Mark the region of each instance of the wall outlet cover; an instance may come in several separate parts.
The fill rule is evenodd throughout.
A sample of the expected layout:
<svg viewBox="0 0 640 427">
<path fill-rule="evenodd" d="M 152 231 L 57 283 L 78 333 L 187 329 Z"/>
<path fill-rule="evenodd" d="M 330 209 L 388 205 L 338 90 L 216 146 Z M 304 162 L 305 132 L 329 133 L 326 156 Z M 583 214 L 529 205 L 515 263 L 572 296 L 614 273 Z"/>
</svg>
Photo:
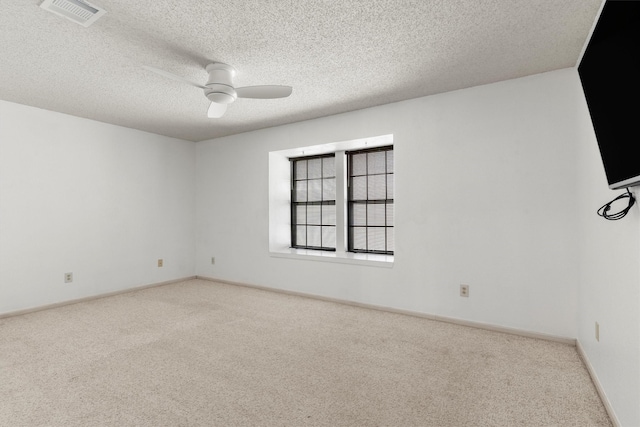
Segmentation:
<svg viewBox="0 0 640 427">
<path fill-rule="evenodd" d="M 460 285 L 460 296 L 463 297 L 469 297 L 469 285 Z"/>
</svg>

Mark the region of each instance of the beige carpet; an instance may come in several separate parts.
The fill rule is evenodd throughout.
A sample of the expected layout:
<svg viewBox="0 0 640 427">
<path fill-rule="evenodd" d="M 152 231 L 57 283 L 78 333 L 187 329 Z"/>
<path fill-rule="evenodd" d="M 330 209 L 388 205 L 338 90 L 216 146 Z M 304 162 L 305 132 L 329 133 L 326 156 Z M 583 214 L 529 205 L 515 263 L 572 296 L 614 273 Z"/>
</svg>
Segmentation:
<svg viewBox="0 0 640 427">
<path fill-rule="evenodd" d="M 0 426 L 581 426 L 610 426 L 609 420 L 587 372 L 573 346 L 305 298 L 199 280 L 192 280 L 4 319 L 0 319 Z"/>
</svg>

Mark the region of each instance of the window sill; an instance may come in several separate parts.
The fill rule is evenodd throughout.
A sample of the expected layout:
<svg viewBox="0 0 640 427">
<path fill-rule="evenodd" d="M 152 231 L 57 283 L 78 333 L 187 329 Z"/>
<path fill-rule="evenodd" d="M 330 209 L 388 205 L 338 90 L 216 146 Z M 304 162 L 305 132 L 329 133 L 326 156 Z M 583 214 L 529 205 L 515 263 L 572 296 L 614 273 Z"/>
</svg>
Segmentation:
<svg viewBox="0 0 640 427">
<path fill-rule="evenodd" d="M 392 268 L 394 263 L 394 255 L 367 254 L 346 252 L 343 253 L 305 249 L 283 248 L 283 249 L 270 251 L 270 256 L 274 257 L 326 262 L 330 262 L 348 264 L 364 265 L 388 268 Z"/>
</svg>

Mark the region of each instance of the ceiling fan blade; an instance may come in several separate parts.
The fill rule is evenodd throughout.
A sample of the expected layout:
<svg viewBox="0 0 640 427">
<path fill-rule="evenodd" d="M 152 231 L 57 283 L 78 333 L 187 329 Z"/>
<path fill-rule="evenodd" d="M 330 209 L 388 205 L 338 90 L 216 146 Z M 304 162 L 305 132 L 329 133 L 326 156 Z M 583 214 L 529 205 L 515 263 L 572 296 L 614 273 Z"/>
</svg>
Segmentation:
<svg viewBox="0 0 640 427">
<path fill-rule="evenodd" d="M 227 104 L 220 104 L 215 102 L 211 102 L 211 103 L 208 110 L 207 116 L 210 118 L 219 118 L 223 116 L 227 108 Z"/>
<path fill-rule="evenodd" d="M 142 68 L 168 78 L 181 82 L 186 83 L 199 88 L 204 89 L 206 88 L 204 86 L 184 78 L 160 69 L 154 67 L 143 65 Z"/>
<path fill-rule="evenodd" d="M 238 98 L 268 99 L 282 98 L 287 97 L 292 93 L 292 86 L 268 85 L 263 85 L 259 86 L 254 86 L 235 88 Z"/>
</svg>

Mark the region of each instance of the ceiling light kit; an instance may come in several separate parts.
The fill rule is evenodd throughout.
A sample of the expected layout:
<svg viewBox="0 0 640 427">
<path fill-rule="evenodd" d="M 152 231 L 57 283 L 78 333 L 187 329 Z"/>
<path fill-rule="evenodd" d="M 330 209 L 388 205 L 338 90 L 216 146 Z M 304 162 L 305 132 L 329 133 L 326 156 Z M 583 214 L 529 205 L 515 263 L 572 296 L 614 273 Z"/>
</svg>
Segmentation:
<svg viewBox="0 0 640 427">
<path fill-rule="evenodd" d="M 198 88 L 203 89 L 205 97 L 211 102 L 207 115 L 210 118 L 219 118 L 223 116 L 226 111 L 228 105 L 234 102 L 237 98 L 270 99 L 285 98 L 292 94 L 292 86 L 276 85 L 265 85 L 241 87 L 234 87 L 234 78 L 236 74 L 235 68 L 227 64 L 215 62 L 206 66 L 206 70 L 209 76 L 205 85 L 201 85 L 197 83 L 157 68 L 149 66 L 143 66 L 145 69 L 168 78 L 186 83 Z"/>
</svg>

